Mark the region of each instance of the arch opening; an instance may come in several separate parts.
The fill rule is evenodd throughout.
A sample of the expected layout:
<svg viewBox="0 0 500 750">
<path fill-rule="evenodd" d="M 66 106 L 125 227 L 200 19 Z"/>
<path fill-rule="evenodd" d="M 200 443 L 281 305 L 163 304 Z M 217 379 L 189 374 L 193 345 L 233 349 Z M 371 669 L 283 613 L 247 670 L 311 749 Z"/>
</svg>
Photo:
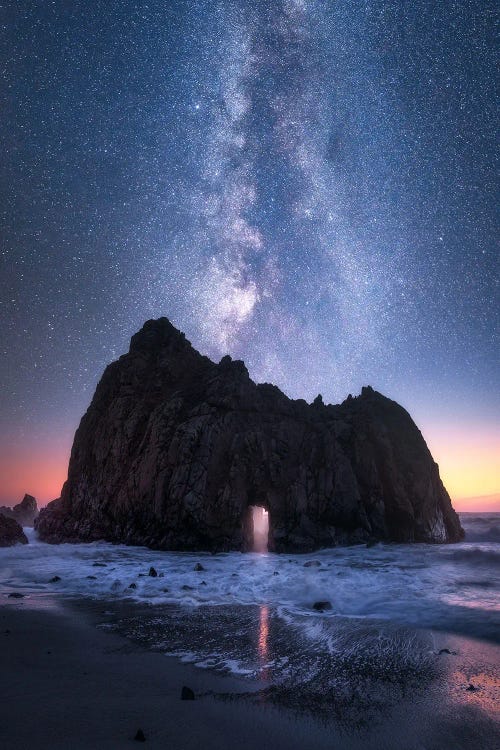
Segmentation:
<svg viewBox="0 0 500 750">
<path fill-rule="evenodd" d="M 267 509 L 261 506 L 250 506 L 249 510 L 251 514 L 251 543 L 250 547 L 251 551 L 262 553 L 268 552 L 269 546 L 269 513 Z"/>
</svg>

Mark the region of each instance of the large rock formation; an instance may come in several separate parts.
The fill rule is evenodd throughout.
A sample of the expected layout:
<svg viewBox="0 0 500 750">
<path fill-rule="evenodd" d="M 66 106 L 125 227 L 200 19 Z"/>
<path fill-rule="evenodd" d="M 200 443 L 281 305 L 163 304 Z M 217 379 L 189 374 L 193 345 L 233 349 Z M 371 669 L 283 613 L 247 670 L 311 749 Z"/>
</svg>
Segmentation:
<svg viewBox="0 0 500 750">
<path fill-rule="evenodd" d="M 34 497 L 28 494 L 25 494 L 23 500 L 12 508 L 4 506 L 0 506 L 0 515 L 15 519 L 21 526 L 32 527 L 35 519 L 38 515 L 37 501 Z"/>
<path fill-rule="evenodd" d="M 36 524 L 41 539 L 52 542 L 103 539 L 168 549 L 245 550 L 251 545 L 252 527 L 250 505 L 267 507 L 270 521 L 269 545 L 275 551 L 304 551 L 337 544 L 376 540 L 442 542 L 459 540 L 464 534 L 422 435 L 404 409 L 367 386 L 357 398 L 350 397 L 340 405 L 324 405 L 320 397 L 312 405 L 287 398 L 275 385 L 253 383 L 243 363 L 226 356 L 217 364 L 200 355 L 166 318 L 148 322 L 131 340 L 130 351 L 107 368 L 75 435 L 67 479 L 60 498 L 42 510 Z"/>
<path fill-rule="evenodd" d="M 13 519 L 0 514 L 0 547 L 9 547 L 19 543 L 23 544 L 27 544 L 28 540 L 21 527 L 18 522 Z"/>
</svg>

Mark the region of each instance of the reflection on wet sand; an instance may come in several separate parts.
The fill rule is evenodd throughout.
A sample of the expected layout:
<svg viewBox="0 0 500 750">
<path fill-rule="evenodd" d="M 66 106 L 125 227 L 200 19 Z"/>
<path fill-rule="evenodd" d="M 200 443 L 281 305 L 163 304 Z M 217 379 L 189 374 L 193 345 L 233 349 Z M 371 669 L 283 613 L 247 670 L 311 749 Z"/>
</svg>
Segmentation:
<svg viewBox="0 0 500 750">
<path fill-rule="evenodd" d="M 260 605 L 258 643 L 258 651 L 260 671 L 259 673 L 262 680 L 268 680 L 270 676 L 269 672 L 268 661 L 269 654 L 268 647 L 269 623 L 269 607 L 266 605 Z"/>
<path fill-rule="evenodd" d="M 450 684 L 454 686 L 460 686 L 460 690 L 454 690 L 453 698 L 463 704 L 469 707 L 479 708 L 492 719 L 496 721 L 500 721 L 500 678 L 496 676 L 482 672 L 472 673 L 456 670 L 450 674 Z"/>
<path fill-rule="evenodd" d="M 498 668 L 500 661 L 500 651 L 498 646 L 479 640 L 456 638 L 448 639 L 447 643 L 452 646 L 452 655 L 447 659 L 446 672 L 447 691 L 449 698 L 454 704 L 463 708 L 464 712 L 472 710 L 479 711 L 489 720 L 497 724 L 500 720 L 500 673 Z"/>
</svg>

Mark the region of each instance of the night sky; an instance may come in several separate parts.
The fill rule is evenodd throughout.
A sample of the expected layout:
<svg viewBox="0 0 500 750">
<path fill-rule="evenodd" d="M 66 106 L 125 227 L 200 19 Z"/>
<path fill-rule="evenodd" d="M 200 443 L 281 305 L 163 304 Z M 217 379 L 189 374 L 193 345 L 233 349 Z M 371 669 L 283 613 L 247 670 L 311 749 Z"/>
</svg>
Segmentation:
<svg viewBox="0 0 500 750">
<path fill-rule="evenodd" d="M 254 380 L 276 382 L 289 396 L 338 402 L 367 383 L 403 404 L 421 427 L 453 498 L 499 493 L 500 401 L 496 135 L 494 3 L 487 0 L 414 0 L 354 2 L 318 0 L 212 1 L 18 0 L 0 4 L 0 192 L 0 502 L 18 501 L 26 490 L 45 501 L 59 494 L 74 432 L 106 364 L 127 350 L 130 337 L 148 318 L 166 316 L 204 353 L 217 360 L 225 353 L 244 359 Z"/>
</svg>

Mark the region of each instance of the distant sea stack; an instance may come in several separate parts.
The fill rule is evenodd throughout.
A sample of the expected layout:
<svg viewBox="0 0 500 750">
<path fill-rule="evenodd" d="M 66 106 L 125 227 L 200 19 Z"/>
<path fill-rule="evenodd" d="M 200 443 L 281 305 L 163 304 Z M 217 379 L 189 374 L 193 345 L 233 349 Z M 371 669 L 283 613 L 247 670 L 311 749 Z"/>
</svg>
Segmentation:
<svg viewBox="0 0 500 750">
<path fill-rule="evenodd" d="M 38 510 L 36 498 L 28 494 L 25 494 L 21 502 L 11 508 L 12 507 L 0 506 L 0 514 L 6 517 L 15 519 L 21 526 L 33 527 L 34 521 L 38 515 Z"/>
<path fill-rule="evenodd" d="M 464 534 L 425 441 L 406 410 L 369 387 L 338 405 L 325 405 L 319 396 L 312 404 L 287 398 L 275 385 L 253 383 L 243 362 L 225 357 L 217 364 L 200 354 L 166 318 L 148 321 L 132 338 L 129 353 L 107 367 L 75 435 L 66 482 L 61 497 L 42 510 L 35 525 L 41 539 L 52 542 L 107 540 L 171 550 L 246 550 L 252 547 L 251 506 L 263 506 L 269 513 L 269 549 L 280 552 L 299 552 L 337 545 L 378 540 L 404 542 L 456 542 Z"/>
</svg>

